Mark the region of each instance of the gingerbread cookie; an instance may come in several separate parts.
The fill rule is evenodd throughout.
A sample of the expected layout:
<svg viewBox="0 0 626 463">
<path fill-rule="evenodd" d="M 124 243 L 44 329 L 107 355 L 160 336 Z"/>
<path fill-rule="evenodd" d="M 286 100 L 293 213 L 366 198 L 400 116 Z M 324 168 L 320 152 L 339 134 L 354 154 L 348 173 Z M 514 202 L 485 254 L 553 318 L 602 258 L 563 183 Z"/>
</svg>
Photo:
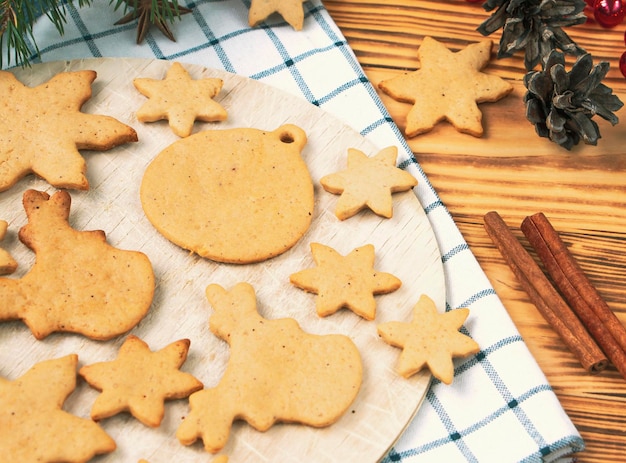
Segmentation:
<svg viewBox="0 0 626 463">
<path fill-rule="evenodd" d="M 447 120 L 460 132 L 479 137 L 483 136 L 482 114 L 477 103 L 497 101 L 510 93 L 513 89 L 512 85 L 500 77 L 482 72 L 483 68 L 487 65 L 491 57 L 492 41 L 486 40 L 468 45 L 465 49 L 455 53 L 431 37 L 425 37 L 418 51 L 420 66 L 418 70 L 380 82 L 379 88 L 396 100 L 413 104 L 406 118 L 405 136 L 412 137 L 430 131 L 441 121 Z"/>
<path fill-rule="evenodd" d="M 107 150 L 124 143 L 137 141 L 137 135 L 134 129 L 109 116 L 88 114 L 81 112 L 82 105 L 91 98 L 91 84 L 96 78 L 96 71 L 61 72 L 44 83 L 31 89 L 18 81 L 13 74 L 7 71 L 0 71 L 0 178 L 0 191 L 7 190 L 28 173 L 35 173 L 55 187 L 85 190 L 89 188 L 85 161 L 78 150 Z"/>
<path fill-rule="evenodd" d="M 146 216 L 159 232 L 174 243 L 199 255 L 219 262 L 234 263 L 249 263 L 262 261 L 283 253 L 292 247 L 308 230 L 313 216 L 314 200 L 313 184 L 307 167 L 300 153 L 307 141 L 305 132 L 295 125 L 284 125 L 271 132 L 248 128 L 221 130 L 207 130 L 177 141 L 158 154 L 145 171 L 140 190 L 140 198 Z"/>
<path fill-rule="evenodd" d="M 76 370 L 78 359 L 77 355 L 73 354 L 61 358 L 39 362 L 18 379 L 11 381 L 0 377 L 0 454 L 5 462 L 52 462 L 85 463 L 96 455 L 113 452 L 116 448 L 116 444 L 110 436 L 93 421 L 70 414 L 62 409 L 64 402 L 76 387 Z"/>
<path fill-rule="evenodd" d="M 149 99 L 136 113 L 137 119 L 142 122 L 153 122 L 161 120 L 168 120 L 170 127 L 175 134 L 181 137 L 186 137 L 190 135 L 196 120 L 205 122 L 222 121 L 227 118 L 227 112 L 222 106 L 213 100 L 222 88 L 223 82 L 220 78 L 206 78 L 194 80 L 180 63 L 174 61 L 163 80 L 147 78 L 137 78 L 132 81 L 137 90 Z"/>
<path fill-rule="evenodd" d="M 469 309 L 462 308 L 439 314 L 434 303 L 427 295 L 422 295 L 413 310 L 413 320 L 409 323 L 395 321 L 377 325 L 378 332 L 382 339 L 389 344 L 403 349 L 398 364 L 398 371 L 401 376 L 408 378 L 427 366 L 433 375 L 447 385 L 452 382 L 454 374 L 453 357 L 464 357 L 479 352 L 479 346 L 473 339 L 459 332 L 459 330 L 469 315 Z"/>
<path fill-rule="evenodd" d="M 28 218 L 28 224 L 21 228 L 18 235 L 20 240 L 36 253 L 36 260 L 29 272 L 19 279 L 0 278 L 0 321 L 22 320 L 39 340 L 56 331 L 80 333 L 92 339 L 105 340 L 126 332 L 136 325 L 148 312 L 154 293 L 154 276 L 151 263 L 143 253 L 117 249 L 108 244 L 103 231 L 78 231 L 71 228 L 68 222 L 71 200 L 68 191 L 59 191 L 51 197 L 46 193 L 28 189 L 23 196 L 23 202 Z"/>
<path fill-rule="evenodd" d="M 387 218 L 393 217 L 392 193 L 409 190 L 417 184 L 417 180 L 409 173 L 396 167 L 397 149 L 394 145 L 382 150 L 373 157 L 369 157 L 364 153 L 356 149 L 348 149 L 347 169 L 342 171 L 330 174 L 321 178 L 320 182 L 324 189 L 331 193 L 340 195 L 335 211 L 336 215 L 341 221 L 353 216 L 363 209 L 368 208 L 378 215 Z"/>
<path fill-rule="evenodd" d="M 303 28 L 304 14 L 303 3 L 307 0 L 252 0 L 249 11 L 249 25 L 252 27 L 263 21 L 274 13 L 280 14 L 286 22 L 290 24 L 297 32 Z"/>
<path fill-rule="evenodd" d="M 393 292 L 401 286 L 401 281 L 391 274 L 374 270 L 375 250 L 373 245 L 366 245 L 355 249 L 346 256 L 342 256 L 333 249 L 318 243 L 311 243 L 311 251 L 317 267 L 300 271 L 290 276 L 291 283 L 304 290 L 317 294 L 316 303 L 317 314 L 322 317 L 328 316 L 345 307 L 367 320 L 374 320 L 376 311 L 376 303 L 374 295 Z"/>
<path fill-rule="evenodd" d="M 17 267 L 17 262 L 13 258 L 6 250 L 0 249 L 0 275 L 4 275 L 13 273 Z M 0 242 L 3 240 L 6 234 L 8 226 L 7 222 L 3 220 L 0 220 Z"/>
<path fill-rule="evenodd" d="M 316 335 L 305 333 L 294 319 L 288 318 L 269 320 L 262 317 L 257 311 L 255 291 L 251 285 L 240 282 L 230 292 L 217 285 L 208 285 L 206 294 L 214 309 L 209 325 L 212 332 L 230 345 L 230 355 L 228 365 L 218 385 L 190 395 L 190 412 L 178 429 L 177 436 L 181 443 L 189 445 L 201 438 L 207 451 L 216 453 L 227 443 L 233 419 L 243 419 L 258 431 L 265 431 L 278 421 L 299 423 L 316 427 L 328 426 L 340 418 L 356 397 L 362 380 L 362 365 L 359 352 L 350 338 L 342 335 Z"/>
<path fill-rule="evenodd" d="M 179 340 L 156 352 L 152 352 L 144 341 L 131 334 L 120 348 L 117 360 L 97 363 L 82 367 L 78 372 L 91 386 L 102 392 L 95 401 L 91 411 L 91 418 L 97 421 L 127 411 L 142 423 L 150 427 L 158 427 L 164 417 L 164 400 L 185 398 L 195 391 L 202 389 L 203 384 L 190 374 L 178 371 L 186 359 L 190 343 L 188 339 Z"/>
</svg>

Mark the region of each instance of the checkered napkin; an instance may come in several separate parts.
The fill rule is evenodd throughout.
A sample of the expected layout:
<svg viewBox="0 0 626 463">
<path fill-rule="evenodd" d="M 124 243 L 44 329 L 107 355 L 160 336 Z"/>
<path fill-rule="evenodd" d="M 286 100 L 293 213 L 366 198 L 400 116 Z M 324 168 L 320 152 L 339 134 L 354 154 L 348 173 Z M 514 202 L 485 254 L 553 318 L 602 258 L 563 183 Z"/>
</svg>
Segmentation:
<svg viewBox="0 0 626 463">
<path fill-rule="evenodd" d="M 400 164 L 419 179 L 416 192 L 436 234 L 444 267 L 447 289 L 447 310 L 468 306 L 471 313 L 462 330 L 482 346 L 479 354 L 455 362 L 455 379 L 450 386 L 434 380 L 417 415 L 383 462 L 512 462 L 571 461 L 584 446 L 582 439 L 564 411 L 446 209 L 428 181 L 361 68 L 342 34 L 330 17 L 320 0 L 304 2 L 305 23 L 303 31 L 295 31 L 277 15 L 253 30 L 246 25 L 250 0 L 181 0 L 180 4 L 194 9 L 172 25 L 177 42 L 168 41 L 157 29 L 151 29 L 142 45 L 135 45 L 136 25 L 113 26 L 123 13 L 105 1 L 83 8 L 67 7 L 67 25 L 62 38 L 45 16 L 37 21 L 33 32 L 42 55 L 33 62 L 93 57 L 138 57 L 174 60 L 221 69 L 256 79 L 301 97 L 339 118 L 380 147 L 395 145 L 400 148 Z"/>
</svg>

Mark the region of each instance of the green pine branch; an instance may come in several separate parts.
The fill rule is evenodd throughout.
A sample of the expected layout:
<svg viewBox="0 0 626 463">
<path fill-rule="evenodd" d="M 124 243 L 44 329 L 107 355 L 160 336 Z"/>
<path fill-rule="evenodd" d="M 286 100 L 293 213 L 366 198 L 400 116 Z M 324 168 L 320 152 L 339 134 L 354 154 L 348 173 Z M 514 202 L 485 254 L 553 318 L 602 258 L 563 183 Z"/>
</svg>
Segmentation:
<svg viewBox="0 0 626 463">
<path fill-rule="evenodd" d="M 33 33 L 33 27 L 36 19 L 41 16 L 46 16 L 54 25 L 61 36 L 64 32 L 64 27 L 67 22 L 67 5 L 76 4 L 80 7 L 92 5 L 93 0 L 0 0 L 0 68 L 11 65 L 29 66 L 33 51 L 28 47 L 28 40 L 34 45 L 36 55 L 40 52 Z M 150 21 L 164 20 L 170 22 L 179 16 L 178 1 L 151 0 L 152 4 Z M 124 11 L 131 9 L 136 9 L 138 5 L 147 0 L 108 0 L 115 10 L 123 7 Z"/>
</svg>

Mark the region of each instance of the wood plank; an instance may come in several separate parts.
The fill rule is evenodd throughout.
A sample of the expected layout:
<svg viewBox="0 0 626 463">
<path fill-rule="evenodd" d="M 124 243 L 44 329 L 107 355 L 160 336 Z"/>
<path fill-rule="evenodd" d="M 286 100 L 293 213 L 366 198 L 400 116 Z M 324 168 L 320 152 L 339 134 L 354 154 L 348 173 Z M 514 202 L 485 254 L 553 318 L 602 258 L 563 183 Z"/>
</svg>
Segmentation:
<svg viewBox="0 0 626 463">
<path fill-rule="evenodd" d="M 594 376 L 584 371 L 532 305 L 484 231 L 482 217 L 488 211 L 497 209 L 524 245 L 529 247 L 518 226 L 525 216 L 542 211 L 549 217 L 587 274 L 622 321 L 626 323 L 626 302 L 623 297 L 626 280 L 626 184 L 626 131 L 622 123 L 612 127 L 600 120 L 602 138 L 597 147 L 579 146 L 569 152 L 535 135 L 524 114 L 523 57 L 519 54 L 514 57 L 492 61 L 485 70 L 510 80 L 515 87 L 514 93 L 498 103 L 481 105 L 485 124 L 485 138 L 479 139 L 456 133 L 448 124 L 440 124 L 433 132 L 408 140 L 412 150 L 462 232 L 567 412 L 583 436 L 587 447 L 580 457 L 582 461 L 593 463 L 620 461 L 626 453 L 626 419 L 622 414 L 626 398 L 626 383 L 613 368 Z M 455 51 L 483 38 L 475 29 L 489 15 L 480 4 L 463 1 L 404 0 L 325 0 L 324 4 L 342 31 L 373 84 L 419 67 L 417 50 L 424 36 L 432 36 Z M 624 50 L 624 26 L 604 30 L 592 21 L 586 24 L 567 28 L 568 35 L 594 56 L 594 62 L 608 60 L 612 66 L 605 82 L 626 102 L 626 81 L 618 69 L 618 59 Z M 402 130 L 408 105 L 397 102 L 378 92 L 394 120 Z M 500 37 L 497 32 L 490 37 L 497 43 Z M 621 110 L 616 114 L 623 119 L 626 112 Z"/>
</svg>

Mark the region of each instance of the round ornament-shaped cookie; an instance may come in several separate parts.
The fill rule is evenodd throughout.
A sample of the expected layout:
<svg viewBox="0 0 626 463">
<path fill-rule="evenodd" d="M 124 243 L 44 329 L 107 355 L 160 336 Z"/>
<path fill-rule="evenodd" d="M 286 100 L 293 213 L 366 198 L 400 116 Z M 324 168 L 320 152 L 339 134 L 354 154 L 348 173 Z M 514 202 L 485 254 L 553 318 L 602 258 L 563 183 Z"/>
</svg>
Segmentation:
<svg viewBox="0 0 626 463">
<path fill-rule="evenodd" d="M 307 166 L 300 154 L 307 141 L 307 136 L 301 128 L 287 124 L 271 132 L 248 128 L 203 131 L 174 143 L 158 154 L 145 171 L 140 190 L 141 203 L 147 217 L 157 230 L 172 242 L 201 256 L 218 262 L 244 264 L 262 261 L 276 256 L 290 249 L 307 231 L 311 223 L 314 205 L 314 188 Z"/>
</svg>

